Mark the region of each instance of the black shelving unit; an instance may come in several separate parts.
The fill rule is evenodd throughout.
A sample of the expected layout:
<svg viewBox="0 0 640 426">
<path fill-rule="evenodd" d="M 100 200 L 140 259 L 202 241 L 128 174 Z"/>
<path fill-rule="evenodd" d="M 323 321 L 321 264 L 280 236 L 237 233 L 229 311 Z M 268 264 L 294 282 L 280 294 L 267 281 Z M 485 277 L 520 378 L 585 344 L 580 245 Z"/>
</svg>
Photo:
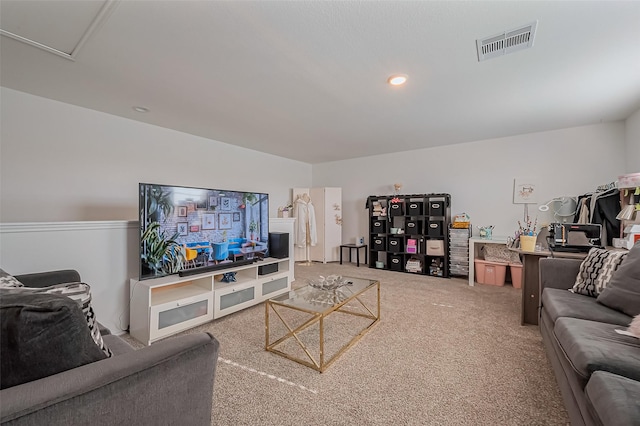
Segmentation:
<svg viewBox="0 0 640 426">
<path fill-rule="evenodd" d="M 367 202 L 369 213 L 369 267 L 411 273 L 449 278 L 449 241 L 447 233 L 450 222 L 450 195 L 442 193 L 425 194 L 369 196 Z"/>
</svg>

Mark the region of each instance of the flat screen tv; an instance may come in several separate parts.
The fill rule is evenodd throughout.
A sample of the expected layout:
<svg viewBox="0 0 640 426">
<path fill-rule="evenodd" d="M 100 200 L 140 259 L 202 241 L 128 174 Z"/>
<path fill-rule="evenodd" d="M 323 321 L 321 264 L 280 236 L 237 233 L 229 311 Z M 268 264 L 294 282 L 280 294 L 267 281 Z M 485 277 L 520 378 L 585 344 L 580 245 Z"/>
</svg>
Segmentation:
<svg viewBox="0 0 640 426">
<path fill-rule="evenodd" d="M 140 258 L 140 280 L 154 278 L 177 273 L 198 273 L 198 271 L 229 267 L 268 256 L 268 219 L 269 215 L 268 194 L 260 193 L 154 184 L 139 183 Z"/>
</svg>

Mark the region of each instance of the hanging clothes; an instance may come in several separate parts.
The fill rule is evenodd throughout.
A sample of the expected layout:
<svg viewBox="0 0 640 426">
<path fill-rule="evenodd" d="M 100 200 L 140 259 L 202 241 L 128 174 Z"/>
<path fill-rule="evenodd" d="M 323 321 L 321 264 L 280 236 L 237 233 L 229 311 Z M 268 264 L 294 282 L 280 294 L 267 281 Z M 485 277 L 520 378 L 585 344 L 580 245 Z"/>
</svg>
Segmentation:
<svg viewBox="0 0 640 426">
<path fill-rule="evenodd" d="M 574 223 L 585 224 L 589 223 L 589 208 L 588 206 L 590 202 L 590 197 L 587 197 L 579 199 L 579 205 L 578 210 L 576 214 L 577 220 L 574 220 Z"/>
<path fill-rule="evenodd" d="M 305 248 L 307 245 L 314 246 L 317 244 L 317 231 L 314 207 L 308 195 L 306 193 L 302 196 L 297 198 L 294 203 L 294 215 L 297 219 L 296 224 L 296 245 L 301 248 Z"/>
<path fill-rule="evenodd" d="M 620 238 L 620 221 L 615 217 L 621 212 L 621 204 L 618 190 L 615 188 L 597 195 L 595 201 L 591 200 L 593 205 L 591 223 L 602 224 L 602 241 L 604 245 L 611 246 L 613 238 Z"/>
</svg>

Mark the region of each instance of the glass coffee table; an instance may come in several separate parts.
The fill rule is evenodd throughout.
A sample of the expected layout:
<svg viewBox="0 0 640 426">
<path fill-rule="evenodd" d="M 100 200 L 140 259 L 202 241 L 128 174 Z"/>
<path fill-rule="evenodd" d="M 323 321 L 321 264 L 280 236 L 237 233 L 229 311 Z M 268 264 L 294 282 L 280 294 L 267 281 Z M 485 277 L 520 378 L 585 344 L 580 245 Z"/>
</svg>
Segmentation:
<svg viewBox="0 0 640 426">
<path fill-rule="evenodd" d="M 342 277 L 348 284 L 334 290 L 320 289 L 307 285 L 266 301 L 265 306 L 265 350 L 272 352 L 321 372 L 325 371 L 341 354 L 354 344 L 376 324 L 380 321 L 380 281 L 349 277 Z M 325 352 L 329 345 L 329 351 Z"/>
</svg>

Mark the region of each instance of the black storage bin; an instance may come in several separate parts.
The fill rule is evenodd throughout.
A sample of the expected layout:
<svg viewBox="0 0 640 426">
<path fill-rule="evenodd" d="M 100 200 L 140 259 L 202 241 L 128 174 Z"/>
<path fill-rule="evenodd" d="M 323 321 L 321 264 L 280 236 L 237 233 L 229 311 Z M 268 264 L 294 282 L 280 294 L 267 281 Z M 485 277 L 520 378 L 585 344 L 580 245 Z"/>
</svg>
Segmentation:
<svg viewBox="0 0 640 426">
<path fill-rule="evenodd" d="M 443 221 L 435 220 L 437 221 L 432 221 L 430 220 L 427 225 L 427 235 L 431 237 L 440 237 L 444 236 Z"/>
<path fill-rule="evenodd" d="M 388 251 L 391 252 L 402 252 L 404 249 L 403 240 L 402 238 L 394 237 L 389 237 L 388 246 Z"/>
<path fill-rule="evenodd" d="M 414 235 L 422 234 L 421 233 L 421 222 L 417 220 L 407 220 L 405 223 L 405 234 Z"/>
<path fill-rule="evenodd" d="M 386 220 L 376 219 L 372 221 L 372 223 L 371 228 L 373 233 L 386 233 Z"/>
<path fill-rule="evenodd" d="M 423 202 L 408 202 L 406 206 L 407 213 L 406 214 L 410 216 L 419 216 L 423 214 Z"/>
<path fill-rule="evenodd" d="M 400 216 L 404 215 L 404 203 L 390 203 L 388 209 L 388 215 L 391 216 Z"/>
<path fill-rule="evenodd" d="M 371 239 L 371 244 L 372 250 L 383 251 L 387 250 L 386 249 L 386 238 L 377 236 Z"/>
<path fill-rule="evenodd" d="M 396 255 L 390 254 L 388 257 L 388 265 L 390 270 L 397 271 L 403 271 L 404 269 L 403 255 Z"/>
<path fill-rule="evenodd" d="M 432 216 L 444 216 L 445 208 L 445 200 L 430 200 L 429 203 L 429 215 Z"/>
</svg>

